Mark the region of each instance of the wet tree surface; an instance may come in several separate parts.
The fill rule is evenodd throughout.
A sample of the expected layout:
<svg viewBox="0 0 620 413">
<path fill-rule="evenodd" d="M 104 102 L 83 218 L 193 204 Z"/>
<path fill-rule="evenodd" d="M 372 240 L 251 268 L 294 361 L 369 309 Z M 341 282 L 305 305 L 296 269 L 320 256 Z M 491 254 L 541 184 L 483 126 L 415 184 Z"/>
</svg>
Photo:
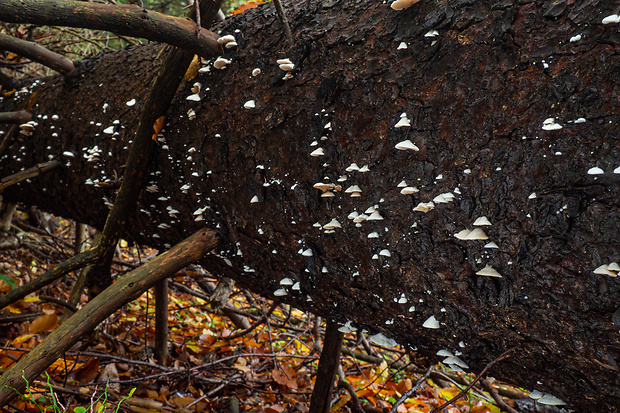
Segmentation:
<svg viewBox="0 0 620 413">
<path fill-rule="evenodd" d="M 265 5 L 220 24 L 221 34 L 234 34 L 239 47 L 222 53 L 231 62 L 224 70 L 213 69 L 183 84 L 160 137 L 151 172 L 137 210 L 128 221 L 126 239 L 161 248 L 172 245 L 205 225 L 221 232 L 221 248 L 201 261 L 206 268 L 267 296 L 284 287 L 287 303 L 394 338 L 435 362 L 438 349 L 458 350 L 473 372 L 508 350 L 514 349 L 509 358 L 492 368 L 491 375 L 554 395 L 579 411 L 617 411 L 620 404 L 620 288 L 618 278 L 592 272 L 601 265 L 620 261 L 620 173 L 619 113 L 620 45 L 618 23 L 602 24 L 603 18 L 618 12 L 612 2 L 436 2 L 423 2 L 401 12 L 375 1 L 329 1 L 291 4 L 287 9 L 296 44 L 289 52 L 272 5 Z M 159 64 L 159 44 L 100 55 L 82 64 L 77 79 L 45 78 L 0 102 L 0 111 L 22 108 L 31 91 L 39 93 L 35 134 L 13 145 L 0 165 L 2 176 L 53 158 L 63 160 L 65 166 L 6 190 L 3 196 L 99 227 L 103 225 L 129 145 L 139 112 Z M 482 227 L 487 240 L 460 240 L 454 236 L 485 215 L 492 225 Z M 348 214 L 363 213 L 373 205 L 383 219 L 355 223 Z M 296 65 L 288 81 L 275 60 L 287 57 Z M 201 101 L 186 100 L 195 81 L 202 83 Z M 318 183 L 334 184 L 333 197 L 322 197 Z M 488 264 L 503 278 L 475 275 Z M 420 150 L 397 150 L 395 145 L 409 139 Z M 435 208 L 425 213 L 413 209 L 434 199 Z M 279 283 L 286 277 L 299 282 L 299 291 Z M 422 327 L 432 315 L 440 323 L 437 330 Z M 402 195 L 401 180 L 420 191 Z M 362 190 L 357 198 L 345 191 L 354 184 Z M 411 126 L 395 128 L 404 112 Z M 345 171 L 353 162 L 369 172 Z M 341 228 L 323 228 L 335 218 Z M 451 202 L 440 203 L 447 192 L 455 196 Z M 492 241 L 500 248 L 483 248 Z M 310 156 L 320 147 L 323 156 Z M 243 108 L 252 99 L 256 107 Z"/>
</svg>

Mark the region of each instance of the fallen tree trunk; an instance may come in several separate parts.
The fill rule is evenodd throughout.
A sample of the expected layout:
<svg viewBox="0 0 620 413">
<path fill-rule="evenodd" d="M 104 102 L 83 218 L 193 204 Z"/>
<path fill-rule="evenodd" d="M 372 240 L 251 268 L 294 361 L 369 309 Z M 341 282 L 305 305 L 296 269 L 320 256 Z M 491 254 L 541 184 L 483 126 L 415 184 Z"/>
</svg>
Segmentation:
<svg viewBox="0 0 620 413">
<path fill-rule="evenodd" d="M 235 36 L 239 49 L 224 53 L 231 61 L 225 69 L 203 73 L 183 86 L 161 135 L 147 190 L 140 195 L 140 206 L 127 222 L 126 238 L 159 247 L 174 243 L 204 225 L 219 229 L 223 246 L 201 261 L 209 270 L 232 278 L 253 291 L 269 296 L 287 293 L 283 300 L 314 313 L 378 331 L 432 358 L 439 349 L 464 352 L 461 358 L 476 372 L 511 348 L 511 356 L 492 369 L 491 374 L 556 396 L 579 410 L 617 411 L 620 404 L 620 291 L 618 278 L 593 271 L 620 260 L 619 142 L 616 125 L 620 103 L 615 87 L 620 76 L 620 41 L 616 24 L 601 24 L 614 11 L 611 4 L 556 2 L 422 2 L 399 13 L 376 1 L 301 3 L 287 9 L 296 45 L 285 55 L 285 39 L 270 4 L 242 14 L 215 29 Z M 40 93 L 35 134 L 12 146 L 0 165 L 1 176 L 52 158 L 64 160 L 65 166 L 5 190 L 7 199 L 41 206 L 57 214 L 102 227 L 142 103 L 157 67 L 157 47 L 147 46 L 103 55 L 82 64 L 79 79 L 48 78 L 0 101 L 0 111 L 15 110 L 33 89 Z M 275 61 L 287 57 L 296 65 L 288 81 Z M 467 239 L 453 234 L 481 227 L 488 239 Z M 370 215 L 375 207 L 379 220 L 352 221 L 350 213 Z M 201 82 L 200 100 L 186 100 L 195 81 Z M 313 185 L 323 182 L 334 196 L 325 198 Z M 408 140 L 420 150 L 396 150 L 395 145 Z M 488 264 L 501 278 L 477 275 Z M 300 282 L 297 289 L 279 285 L 284 277 Z M 492 226 L 473 226 L 484 215 Z M 403 196 L 402 180 L 410 187 Z M 616 275 L 613 264 L 606 274 Z M 499 248 L 484 248 L 491 241 Z"/>
</svg>

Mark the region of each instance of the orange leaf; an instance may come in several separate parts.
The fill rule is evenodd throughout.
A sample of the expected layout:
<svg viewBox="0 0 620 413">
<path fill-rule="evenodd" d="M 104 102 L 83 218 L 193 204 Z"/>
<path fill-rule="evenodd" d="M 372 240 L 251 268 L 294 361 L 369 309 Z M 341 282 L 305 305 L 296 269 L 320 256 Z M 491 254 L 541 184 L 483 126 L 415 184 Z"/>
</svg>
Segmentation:
<svg viewBox="0 0 620 413">
<path fill-rule="evenodd" d="M 296 374 L 295 370 L 288 366 L 283 364 L 278 367 L 272 371 L 272 377 L 277 383 L 285 386 L 291 389 L 297 389 Z"/>
<path fill-rule="evenodd" d="M 41 316 L 36 319 L 31 323 L 29 327 L 29 331 L 31 334 L 35 334 L 39 333 L 53 330 L 58 324 L 60 317 L 56 315 L 50 314 L 45 315 Z"/>
<path fill-rule="evenodd" d="M 260 0 L 252 0 L 245 3 L 241 4 L 238 8 L 231 12 L 232 15 L 239 14 L 247 10 L 255 8 L 260 4 L 264 3 L 264 1 Z"/>
<path fill-rule="evenodd" d="M 284 411 L 285 409 L 285 407 L 284 406 L 276 405 L 272 405 L 268 406 L 265 406 L 263 410 L 264 413 L 280 413 Z"/>
<path fill-rule="evenodd" d="M 153 125 L 154 133 L 152 137 L 153 140 L 156 140 L 157 135 L 162 129 L 164 125 L 166 119 L 165 115 L 158 118 Z"/>
<path fill-rule="evenodd" d="M 94 380 L 97 376 L 99 372 L 99 366 L 100 364 L 98 359 L 93 359 L 88 362 L 80 368 L 76 370 L 75 375 L 76 379 L 78 380 L 80 384 L 85 384 L 90 382 Z"/>
</svg>

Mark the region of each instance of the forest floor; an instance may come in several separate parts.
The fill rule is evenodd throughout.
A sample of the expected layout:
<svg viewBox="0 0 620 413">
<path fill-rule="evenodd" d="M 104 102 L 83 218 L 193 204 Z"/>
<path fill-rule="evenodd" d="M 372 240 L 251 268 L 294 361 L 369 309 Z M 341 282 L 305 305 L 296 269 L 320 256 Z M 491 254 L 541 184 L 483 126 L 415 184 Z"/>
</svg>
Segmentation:
<svg viewBox="0 0 620 413">
<path fill-rule="evenodd" d="M 7 412 L 38 411 L 86 413 L 112 411 L 150 412 L 172 411 L 185 412 L 308 412 L 325 324 L 317 317 L 280 303 L 271 311 L 274 303 L 244 290 L 235 289 L 228 299 L 235 313 L 247 319 L 253 328 L 242 335 L 222 310 L 211 305 L 208 293 L 201 289 L 198 280 L 217 284 L 218 279 L 200 267 L 191 266 L 178 273 L 169 280 L 168 332 L 169 358 L 166 366 L 157 365 L 153 353 L 155 322 L 153 293 L 144 294 L 113 315 L 47 369 L 46 375 L 31 383 L 26 398 L 16 399 L 2 410 Z M 333 395 L 332 411 L 355 411 L 356 397 L 366 411 L 429 412 L 460 393 L 476 376 L 452 370 L 441 364 L 432 366 L 429 378 L 421 380 L 428 367 L 426 360 L 417 360 L 416 354 L 399 347 L 389 348 L 369 344 L 361 334 L 345 334 L 340 377 L 344 382 Z M 44 220 L 48 229 L 35 228 L 25 212 L 17 212 L 11 234 L 20 233 L 21 242 L 18 246 L 0 249 L 0 295 L 39 276 L 50 268 L 73 254 L 75 223 L 54 217 Z M 60 323 L 74 278 L 72 274 L 0 311 L 0 373 L 29 351 Z M 501 412 L 491 395 L 478 383 L 462 397 L 444 409 L 443 412 Z M 117 278 L 156 255 L 158 251 L 120 243 L 113 266 L 113 277 Z M 487 377 L 483 384 L 500 392 L 507 404 L 515 408 L 515 399 L 526 396 L 527 392 L 497 383 Z M 82 294 L 82 305 L 88 297 Z M 404 402 L 396 403 L 405 394 Z"/>
</svg>

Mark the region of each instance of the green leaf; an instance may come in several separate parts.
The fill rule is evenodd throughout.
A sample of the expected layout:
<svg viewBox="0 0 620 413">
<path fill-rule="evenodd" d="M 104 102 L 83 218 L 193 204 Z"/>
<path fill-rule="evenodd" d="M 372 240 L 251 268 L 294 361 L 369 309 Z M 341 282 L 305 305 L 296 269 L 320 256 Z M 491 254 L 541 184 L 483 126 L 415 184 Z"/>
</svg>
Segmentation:
<svg viewBox="0 0 620 413">
<path fill-rule="evenodd" d="M 0 280 L 2 280 L 8 284 L 10 285 L 12 290 L 16 289 L 17 287 L 14 280 L 10 277 L 2 274 L 0 274 Z"/>
<path fill-rule="evenodd" d="M 87 411 L 87 409 L 86 408 L 82 406 L 78 406 L 73 409 L 74 411 L 74 413 L 86 413 Z"/>
</svg>

